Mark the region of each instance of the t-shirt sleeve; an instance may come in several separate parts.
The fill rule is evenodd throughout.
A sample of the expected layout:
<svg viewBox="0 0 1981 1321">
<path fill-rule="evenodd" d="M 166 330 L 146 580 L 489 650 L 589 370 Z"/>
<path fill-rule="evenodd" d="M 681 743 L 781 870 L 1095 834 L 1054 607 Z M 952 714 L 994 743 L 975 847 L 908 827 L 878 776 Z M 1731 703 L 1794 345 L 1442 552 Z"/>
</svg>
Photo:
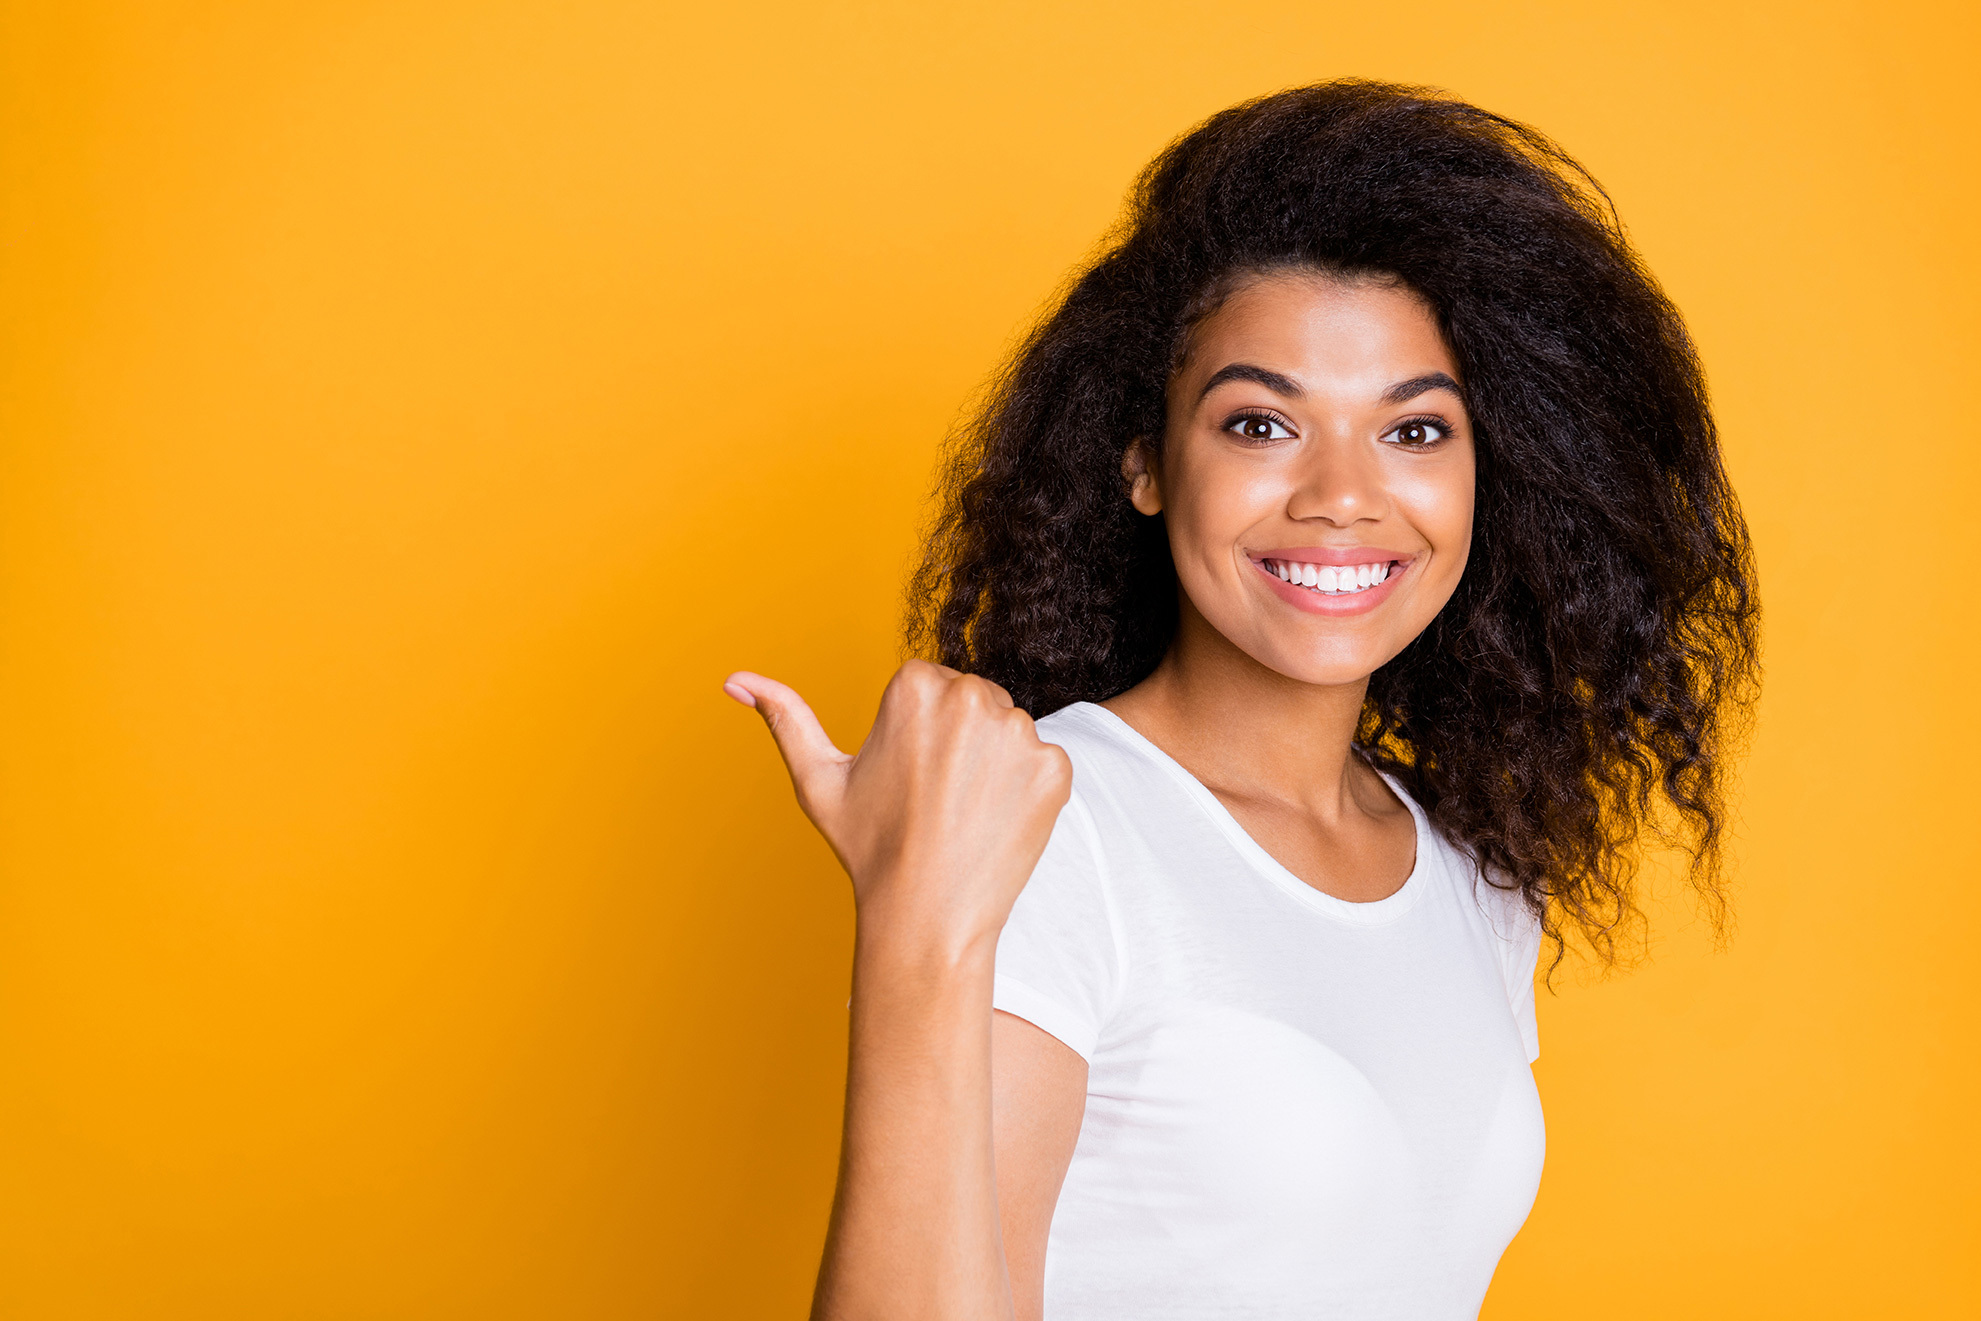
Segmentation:
<svg viewBox="0 0 1981 1321">
<path fill-rule="evenodd" d="M 1539 1047 L 1535 989 L 1535 980 L 1543 937 L 1539 918 L 1529 908 L 1519 892 L 1497 891 L 1502 901 L 1499 922 L 1501 959 L 1509 1002 L 1530 1065 L 1538 1059 Z"/>
<path fill-rule="evenodd" d="M 1026 1020 L 1054 1036 L 1090 1062 L 1119 984 L 1122 961 L 1108 895 L 1105 863 L 1092 818 L 1076 793 L 1060 814 L 1043 854 L 1001 933 L 996 954 L 993 1007 Z"/>
</svg>

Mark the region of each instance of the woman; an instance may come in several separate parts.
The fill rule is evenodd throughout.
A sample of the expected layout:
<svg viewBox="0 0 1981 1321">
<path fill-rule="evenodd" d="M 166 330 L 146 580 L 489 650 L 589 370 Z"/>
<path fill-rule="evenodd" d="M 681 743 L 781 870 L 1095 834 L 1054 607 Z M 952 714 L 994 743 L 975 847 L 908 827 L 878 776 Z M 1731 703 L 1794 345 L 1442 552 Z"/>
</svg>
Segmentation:
<svg viewBox="0 0 1981 1321">
<path fill-rule="evenodd" d="M 814 1313 L 821 1317 L 1475 1317 L 1497 1260 L 1531 1206 L 1543 1161 L 1532 984 L 1543 939 L 1580 933 L 1605 954 L 1631 914 L 1631 846 L 1645 828 L 1689 845 L 1702 894 L 1717 896 L 1721 736 L 1754 674 L 1756 611 L 1747 534 L 1722 469 L 1699 370 L 1679 317 L 1635 260 L 1596 185 L 1534 130 L 1414 89 L 1348 81 L 1282 93 L 1225 111 L 1167 149 L 1141 178 L 1124 232 L 1035 331 L 965 439 L 914 595 L 914 637 L 941 661 L 902 667 L 858 756 L 838 753 L 795 692 L 746 672 L 725 687 L 767 718 L 807 811 L 852 875 L 858 911 L 848 1105 L 841 1180 Z"/>
</svg>

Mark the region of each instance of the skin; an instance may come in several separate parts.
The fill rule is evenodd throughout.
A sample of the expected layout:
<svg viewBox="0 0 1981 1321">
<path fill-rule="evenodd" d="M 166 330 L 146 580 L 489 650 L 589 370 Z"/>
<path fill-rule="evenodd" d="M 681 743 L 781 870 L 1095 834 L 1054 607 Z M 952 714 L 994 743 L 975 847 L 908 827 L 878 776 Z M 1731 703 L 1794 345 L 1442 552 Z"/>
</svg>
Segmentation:
<svg viewBox="0 0 1981 1321">
<path fill-rule="evenodd" d="M 1316 889 L 1352 901 L 1378 900 L 1400 887 L 1414 863 L 1414 830 L 1407 810 L 1349 747 L 1372 673 L 1422 632 L 1456 589 L 1470 547 L 1476 462 L 1470 423 L 1457 391 L 1439 387 L 1390 403 L 1383 396 L 1394 384 L 1460 374 L 1429 309 L 1414 294 L 1391 283 L 1282 275 L 1240 288 L 1201 328 L 1170 388 L 1161 460 L 1135 446 L 1124 464 L 1133 502 L 1142 513 L 1164 515 L 1181 588 L 1179 636 L 1151 678 L 1104 704 L 1202 780 L 1267 851 Z M 1381 605 L 1365 614 L 1331 618 L 1288 610 L 1246 552 L 1308 546 L 1384 548 L 1414 557 Z M 1203 387 L 1233 363 L 1265 367 L 1299 392 L 1242 379 Z M 1286 438 L 1250 439 L 1248 429 Z"/>
<path fill-rule="evenodd" d="M 1415 865 L 1409 812 L 1350 747 L 1370 675 L 1418 635 L 1450 597 L 1464 568 L 1473 517 L 1474 447 L 1453 357 L 1426 305 L 1394 283 L 1282 271 L 1253 277 L 1199 324 L 1171 384 L 1162 443 L 1131 445 L 1122 467 L 1127 496 L 1142 513 L 1164 515 L 1181 589 L 1179 636 L 1154 674 L 1104 705 L 1201 779 L 1271 855 L 1316 889 L 1358 903 L 1393 894 Z M 796 692 L 750 672 L 731 675 L 724 688 L 764 716 L 791 772 L 800 802 L 852 876 L 858 913 L 847 1111 L 840 1181 L 813 1313 L 815 1318 L 1040 1318 L 1047 1231 L 1084 1114 L 1086 1064 L 1044 1031 L 990 1007 L 996 939 L 1071 790 L 1070 764 L 996 684 L 912 661 L 891 680 L 868 740 L 855 756 L 837 751 Z M 1261 549 L 1379 546 L 1409 565 L 1368 612 L 1333 617 L 1300 610 L 1255 563 Z M 1416 388 L 1441 373 L 1453 385 Z"/>
</svg>

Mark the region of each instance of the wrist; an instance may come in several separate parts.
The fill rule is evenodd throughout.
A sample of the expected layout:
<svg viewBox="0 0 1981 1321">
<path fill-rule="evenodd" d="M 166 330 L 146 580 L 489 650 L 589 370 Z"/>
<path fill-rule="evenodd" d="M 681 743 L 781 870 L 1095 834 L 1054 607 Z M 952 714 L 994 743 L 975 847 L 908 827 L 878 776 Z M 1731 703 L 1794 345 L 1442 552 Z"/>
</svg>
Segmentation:
<svg viewBox="0 0 1981 1321">
<path fill-rule="evenodd" d="M 987 987 L 994 968 L 996 947 L 1001 928 L 982 921 L 961 921 L 950 914 L 922 912 L 910 905 L 889 903 L 876 894 L 860 905 L 856 916 L 855 969 L 931 985 L 981 983 Z"/>
</svg>

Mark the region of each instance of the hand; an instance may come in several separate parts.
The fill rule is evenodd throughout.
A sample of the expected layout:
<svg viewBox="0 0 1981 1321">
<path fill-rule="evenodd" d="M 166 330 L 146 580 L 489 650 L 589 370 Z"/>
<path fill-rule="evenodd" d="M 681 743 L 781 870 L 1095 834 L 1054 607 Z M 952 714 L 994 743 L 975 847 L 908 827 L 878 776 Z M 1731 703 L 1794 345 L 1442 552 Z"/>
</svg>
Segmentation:
<svg viewBox="0 0 1981 1321">
<path fill-rule="evenodd" d="M 826 839 L 852 879 L 863 938 L 874 924 L 955 955 L 994 942 L 1041 853 L 1071 789 L 1071 765 L 1061 748 L 1040 741 L 1030 718 L 999 685 L 938 665 L 910 660 L 890 680 L 868 739 L 856 755 L 835 748 L 808 705 L 790 687 L 750 672 L 737 672 L 724 683 L 725 692 L 762 714 L 790 771 L 800 806 Z"/>
</svg>

